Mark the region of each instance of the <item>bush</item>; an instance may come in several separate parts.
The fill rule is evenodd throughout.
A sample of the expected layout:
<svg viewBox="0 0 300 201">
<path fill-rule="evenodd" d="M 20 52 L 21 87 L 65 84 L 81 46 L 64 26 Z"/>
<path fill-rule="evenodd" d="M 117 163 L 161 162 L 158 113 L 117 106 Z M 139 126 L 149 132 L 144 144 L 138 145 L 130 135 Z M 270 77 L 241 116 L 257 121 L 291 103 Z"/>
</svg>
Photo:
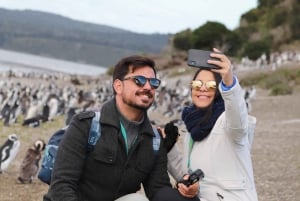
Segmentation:
<svg viewBox="0 0 300 201">
<path fill-rule="evenodd" d="M 242 46 L 243 43 L 239 35 L 235 32 L 229 32 L 226 36 L 226 40 L 225 42 L 227 47 L 223 51 L 229 56 L 235 57 Z"/>
<path fill-rule="evenodd" d="M 291 92 L 293 92 L 291 87 L 288 84 L 284 83 L 280 83 L 272 87 L 269 94 L 273 96 L 280 95 L 288 95 L 293 93 Z"/>
<path fill-rule="evenodd" d="M 263 73 L 259 73 L 251 74 L 241 79 L 240 80 L 240 84 L 243 86 L 250 86 L 255 85 L 260 87 L 264 89 L 270 90 L 270 94 L 268 95 L 283 95 L 292 94 L 293 92 L 294 87 L 296 87 L 300 85 L 300 68 L 295 66 L 293 69 L 286 68 L 282 68 L 275 71 Z"/>
<path fill-rule="evenodd" d="M 267 74 L 265 73 L 261 73 L 257 74 L 251 74 L 246 77 L 241 79 L 240 82 L 241 85 L 244 86 L 260 85 L 259 83 L 267 77 Z"/>
<path fill-rule="evenodd" d="M 287 85 L 289 80 L 288 81 L 288 76 L 287 78 L 286 74 L 282 73 L 282 71 L 277 71 L 271 74 L 266 77 L 265 78 L 263 83 L 263 87 L 267 89 L 270 89 L 277 85 L 281 84 L 279 83 Z"/>
<path fill-rule="evenodd" d="M 244 50 L 242 54 L 242 56 L 248 56 L 251 60 L 255 60 L 259 58 L 263 53 L 266 53 L 268 55 L 270 52 L 270 45 L 268 41 L 266 40 L 259 40 L 261 41 L 250 42 L 246 44 Z"/>
<path fill-rule="evenodd" d="M 295 76 L 295 84 L 300 85 L 300 70 L 298 70 L 295 74 L 296 78 Z"/>
<path fill-rule="evenodd" d="M 293 17 L 290 17 L 290 27 L 292 35 L 292 39 L 297 40 L 299 40 L 300 38 L 300 18 L 299 14 L 300 6 L 295 6 L 292 11 L 293 14 L 291 16 Z"/>
<path fill-rule="evenodd" d="M 282 1 L 280 0 L 258 0 L 258 6 L 261 7 L 274 7 Z"/>
<path fill-rule="evenodd" d="M 175 34 L 173 42 L 174 47 L 181 50 L 187 50 L 191 48 L 192 46 L 192 31 L 189 29 L 188 28 L 187 30 L 180 32 L 176 34 Z"/>
<path fill-rule="evenodd" d="M 287 10 L 282 8 L 277 8 L 279 9 L 274 10 L 272 14 L 272 16 L 270 20 L 270 26 L 273 28 L 277 27 L 284 24 L 287 20 L 288 16 L 288 14 Z"/>
<path fill-rule="evenodd" d="M 223 24 L 215 22 L 207 22 L 207 23 L 197 29 L 193 32 L 192 42 L 193 44 L 193 48 L 200 49 L 204 49 L 211 50 L 213 46 L 214 47 L 222 47 L 226 40 L 226 35 L 230 32 Z"/>
<path fill-rule="evenodd" d="M 114 67 L 115 66 L 112 66 L 108 68 L 106 72 L 107 75 L 113 75 Z"/>
<path fill-rule="evenodd" d="M 258 11 L 257 9 L 253 9 L 249 11 L 241 16 L 241 17 L 242 20 L 246 20 L 247 23 L 253 23 L 257 22 L 259 18 Z"/>
</svg>

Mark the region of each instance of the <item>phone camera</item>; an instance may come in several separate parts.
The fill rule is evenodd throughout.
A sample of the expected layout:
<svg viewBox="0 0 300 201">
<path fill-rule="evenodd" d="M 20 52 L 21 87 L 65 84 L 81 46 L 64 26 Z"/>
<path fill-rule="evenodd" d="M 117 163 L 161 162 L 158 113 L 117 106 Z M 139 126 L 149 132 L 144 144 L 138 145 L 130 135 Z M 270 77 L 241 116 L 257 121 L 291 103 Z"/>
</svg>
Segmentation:
<svg viewBox="0 0 300 201">
<path fill-rule="evenodd" d="M 189 65 L 195 66 L 196 65 L 196 61 L 189 61 Z"/>
</svg>

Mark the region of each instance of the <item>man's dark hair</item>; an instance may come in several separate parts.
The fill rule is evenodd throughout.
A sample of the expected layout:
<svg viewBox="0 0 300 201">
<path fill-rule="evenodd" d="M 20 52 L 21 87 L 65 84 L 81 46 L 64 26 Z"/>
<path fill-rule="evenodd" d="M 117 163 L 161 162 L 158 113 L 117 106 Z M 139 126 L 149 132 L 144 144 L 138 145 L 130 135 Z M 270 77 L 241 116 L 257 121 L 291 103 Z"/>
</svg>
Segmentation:
<svg viewBox="0 0 300 201">
<path fill-rule="evenodd" d="M 113 77 L 113 81 L 117 80 L 115 79 L 123 80 L 126 75 L 131 72 L 132 72 L 136 71 L 134 70 L 141 67 L 148 66 L 152 68 L 155 74 L 155 78 L 156 76 L 155 62 L 151 59 L 150 58 L 136 55 L 132 55 L 134 56 L 131 56 L 124 58 L 117 63 L 114 68 Z"/>
</svg>

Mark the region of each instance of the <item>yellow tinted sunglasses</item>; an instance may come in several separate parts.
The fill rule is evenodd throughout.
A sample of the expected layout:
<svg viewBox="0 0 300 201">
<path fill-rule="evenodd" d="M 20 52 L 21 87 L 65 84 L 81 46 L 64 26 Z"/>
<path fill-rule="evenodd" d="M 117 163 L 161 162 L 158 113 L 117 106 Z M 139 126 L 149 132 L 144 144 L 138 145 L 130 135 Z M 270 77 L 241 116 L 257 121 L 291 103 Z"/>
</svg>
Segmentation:
<svg viewBox="0 0 300 201">
<path fill-rule="evenodd" d="M 215 89 L 216 87 L 216 81 L 210 81 L 204 82 L 200 80 L 193 80 L 191 83 L 191 88 L 197 90 L 199 90 L 203 85 L 207 88 L 206 89 L 210 90 L 208 89 Z"/>
</svg>

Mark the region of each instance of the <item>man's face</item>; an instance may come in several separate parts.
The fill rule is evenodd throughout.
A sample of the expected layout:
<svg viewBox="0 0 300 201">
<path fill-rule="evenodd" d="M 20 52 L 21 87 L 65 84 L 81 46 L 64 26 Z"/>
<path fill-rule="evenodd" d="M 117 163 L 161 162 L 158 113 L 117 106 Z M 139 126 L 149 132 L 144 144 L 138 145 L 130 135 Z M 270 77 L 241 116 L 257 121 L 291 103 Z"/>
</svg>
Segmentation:
<svg viewBox="0 0 300 201">
<path fill-rule="evenodd" d="M 146 80 L 146 82 L 138 82 L 141 81 L 145 81 L 144 77 L 145 78 L 155 78 L 154 70 L 150 67 L 146 66 L 144 67 L 138 68 L 133 72 L 128 73 L 125 77 L 123 81 L 119 80 L 118 79 L 119 84 L 116 90 L 116 95 L 122 103 L 121 104 L 127 107 L 132 107 L 136 109 L 142 110 L 146 110 L 151 106 L 154 101 L 155 93 L 155 88 L 152 87 L 149 80 Z M 142 79 L 138 79 L 142 77 L 134 77 L 136 76 L 143 76 Z"/>
</svg>

